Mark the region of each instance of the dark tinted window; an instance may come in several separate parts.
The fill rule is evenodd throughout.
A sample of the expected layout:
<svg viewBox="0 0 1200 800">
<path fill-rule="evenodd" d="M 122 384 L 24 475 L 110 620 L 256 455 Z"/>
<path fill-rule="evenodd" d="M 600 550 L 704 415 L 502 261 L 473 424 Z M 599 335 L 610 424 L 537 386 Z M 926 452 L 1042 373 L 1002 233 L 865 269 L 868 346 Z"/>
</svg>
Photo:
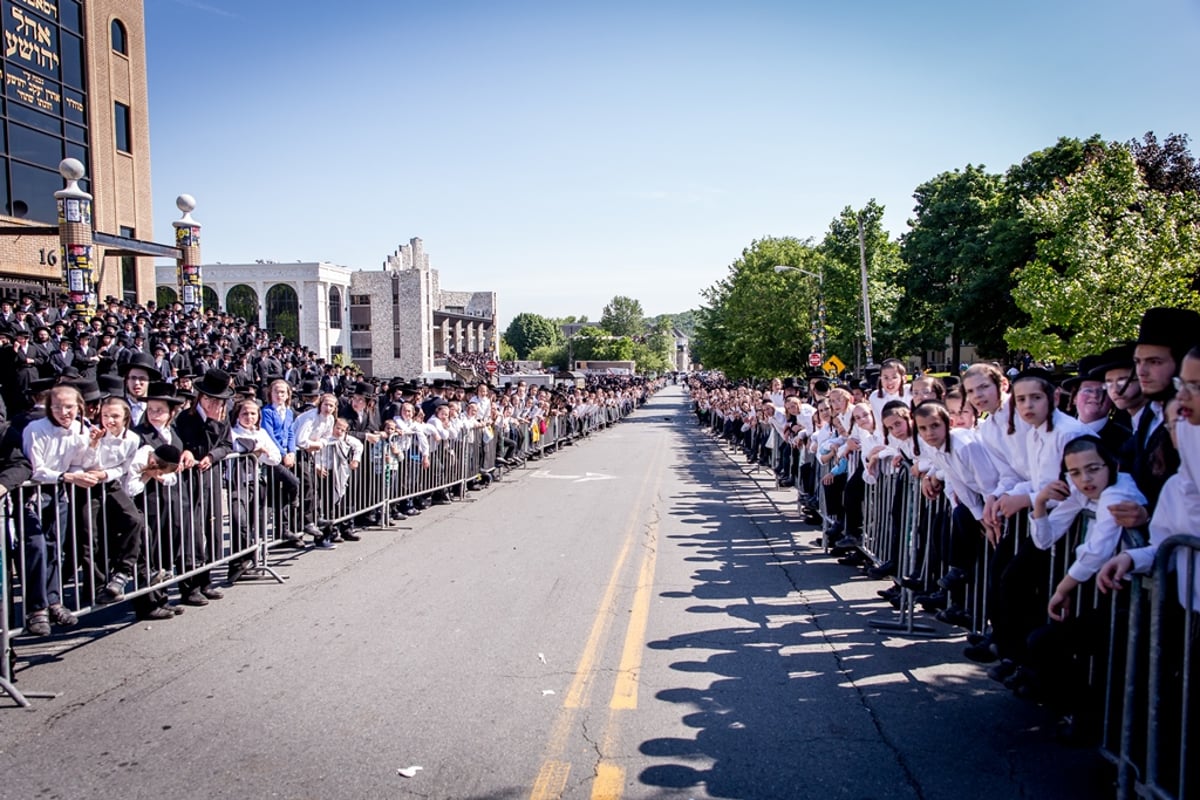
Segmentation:
<svg viewBox="0 0 1200 800">
<path fill-rule="evenodd" d="M 60 175 L 55 171 L 38 168 L 10 161 L 10 170 L 12 178 L 12 216 L 19 216 L 51 224 L 57 224 L 57 207 L 54 193 L 63 188 L 64 183 Z"/>
<path fill-rule="evenodd" d="M 117 101 L 114 105 L 115 139 L 116 150 L 132 154 L 130 111 L 129 107 Z"/>
<path fill-rule="evenodd" d="M 60 138 L 13 123 L 9 124 L 9 155 L 14 158 L 39 164 L 47 165 L 52 164 L 57 165 L 63 158 L 63 144 Z"/>
<path fill-rule="evenodd" d="M 112 50 L 123 55 L 128 55 L 127 36 L 124 25 L 118 20 L 113 20 L 111 27 L 111 42 Z"/>
</svg>

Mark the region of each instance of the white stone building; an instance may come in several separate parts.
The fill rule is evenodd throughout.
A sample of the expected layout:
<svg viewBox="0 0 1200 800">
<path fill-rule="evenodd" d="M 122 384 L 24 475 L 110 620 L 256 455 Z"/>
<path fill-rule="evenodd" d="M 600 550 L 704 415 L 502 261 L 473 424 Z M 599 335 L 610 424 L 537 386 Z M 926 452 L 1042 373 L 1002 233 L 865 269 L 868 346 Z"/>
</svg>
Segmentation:
<svg viewBox="0 0 1200 800">
<path fill-rule="evenodd" d="M 486 358 L 498 353 L 495 292 L 441 291 L 439 272 L 431 268 L 420 239 L 415 237 L 386 259 L 381 270 L 367 272 L 325 262 L 207 264 L 202 266 L 205 306 L 216 306 L 272 332 L 280 332 L 331 361 L 338 355 L 357 364 L 367 376 L 414 378 L 445 366 L 445 356 Z M 175 265 L 156 266 L 159 304 L 168 304 L 177 300 Z"/>
</svg>

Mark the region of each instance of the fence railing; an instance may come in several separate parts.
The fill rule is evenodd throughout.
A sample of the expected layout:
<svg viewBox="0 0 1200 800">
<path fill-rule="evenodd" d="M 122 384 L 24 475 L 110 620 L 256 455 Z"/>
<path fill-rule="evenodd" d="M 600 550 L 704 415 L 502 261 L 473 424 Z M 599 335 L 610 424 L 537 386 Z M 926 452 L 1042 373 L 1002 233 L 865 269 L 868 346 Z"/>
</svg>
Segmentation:
<svg viewBox="0 0 1200 800">
<path fill-rule="evenodd" d="M 541 421 L 517 423 L 511 431 L 470 428 L 423 448 L 415 435 L 369 436 L 360 454 L 340 441 L 327 442 L 318 452 L 298 452 L 294 468 L 264 464 L 254 454 L 232 454 L 204 472 L 194 468 L 147 480 L 144 486 L 122 480 L 85 488 L 64 484 L 23 483 L 0 500 L 0 523 L 6 535 L 0 554 L 3 616 L 0 620 L 0 688 L 22 706 L 35 694 L 17 690 L 12 681 L 12 640 L 45 623 L 60 628 L 116 602 L 130 601 L 139 613 L 165 602 L 165 592 L 175 586 L 184 591 L 201 576 L 217 568 L 227 568 L 227 579 L 249 575 L 283 580 L 268 559 L 274 547 L 299 544 L 304 532 L 326 534 L 358 525 L 387 527 L 398 516 L 392 512 L 421 497 L 458 495 L 499 478 L 507 465 L 517 466 L 618 422 L 638 407 L 632 400 L 582 413 L 550 416 Z"/>
</svg>

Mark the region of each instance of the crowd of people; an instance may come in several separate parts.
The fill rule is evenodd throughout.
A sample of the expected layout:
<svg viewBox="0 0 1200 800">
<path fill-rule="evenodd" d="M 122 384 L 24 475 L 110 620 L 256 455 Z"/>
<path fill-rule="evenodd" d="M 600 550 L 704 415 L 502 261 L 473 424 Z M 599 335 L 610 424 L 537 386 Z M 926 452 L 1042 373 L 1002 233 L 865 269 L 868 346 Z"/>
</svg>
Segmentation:
<svg viewBox="0 0 1200 800">
<path fill-rule="evenodd" d="M 542 389 L 520 380 L 473 383 L 410 377 L 367 378 L 354 368 L 328 364 L 317 354 L 228 314 L 125 304 L 111 298 L 97 315 L 83 319 L 67 306 L 25 296 L 17 303 L 0 300 L 0 391 L 0 498 L 4 502 L 7 552 L 25 635 L 42 636 L 77 625 L 80 610 L 121 601 L 131 591 L 138 619 L 172 620 L 187 606 L 204 606 L 223 597 L 210 569 L 225 553 L 226 585 L 233 585 L 254 566 L 254 538 L 271 526 L 273 541 L 282 546 L 324 549 L 361 538 L 363 528 L 413 516 L 459 489 L 448 478 L 462 474 L 467 490 L 483 488 L 499 471 L 545 449 L 537 444 L 551 430 L 562 444 L 600 420 L 611 422 L 643 402 L 660 384 L 638 378 L 595 376 L 582 385 Z M 169 586 L 178 587 L 178 603 L 170 601 Z"/>
<path fill-rule="evenodd" d="M 1130 574 L 1149 572 L 1160 544 L 1174 534 L 1195 534 L 1200 505 L 1200 313 L 1180 308 L 1151 308 L 1142 317 L 1136 342 L 1112 342 L 1112 347 L 1081 359 L 1074 371 L 1056 374 L 1036 365 L 1017 370 L 995 363 L 972 363 L 957 377 L 909 376 L 902 360 L 885 359 L 874 382 L 841 382 L 825 378 L 730 382 L 718 376 L 692 379 L 690 389 L 699 421 L 755 463 L 774 465 L 778 486 L 796 487 L 801 515 L 824 529 L 826 542 L 842 562 L 892 584 L 879 593 L 898 607 L 905 593 L 941 621 L 971 629 L 964 656 L 988 666 L 988 674 L 1020 695 L 1046 704 L 1060 714 L 1064 734 L 1077 741 L 1095 741 L 1103 702 L 1082 672 L 1109 645 L 1111 604 L 1126 608 Z M 904 559 L 898 551 L 871 552 L 864 545 L 864 498 L 869 486 L 899 470 L 927 502 L 918 559 Z M 1180 590 L 1172 608 L 1195 638 L 1200 607 L 1200 570 L 1182 555 L 1176 572 Z M 1054 572 L 1050 554 L 1071 531 L 1073 548 Z M 1184 669 L 1181 644 L 1168 663 L 1177 673 Z M 898 527 L 908 522 L 884 509 L 885 524 Z"/>
</svg>

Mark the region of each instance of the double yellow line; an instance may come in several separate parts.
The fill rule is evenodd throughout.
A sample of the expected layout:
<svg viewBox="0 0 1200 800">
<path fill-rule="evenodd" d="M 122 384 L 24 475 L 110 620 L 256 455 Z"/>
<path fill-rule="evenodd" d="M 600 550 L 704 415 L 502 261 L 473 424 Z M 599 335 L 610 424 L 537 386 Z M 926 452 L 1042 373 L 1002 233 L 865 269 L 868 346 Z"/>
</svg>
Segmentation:
<svg viewBox="0 0 1200 800">
<path fill-rule="evenodd" d="M 618 597 L 619 581 L 643 525 L 642 512 L 657 494 L 662 480 L 662 467 L 668 447 L 656 446 L 640 484 L 641 488 L 627 521 L 623 540 L 570 685 L 565 695 L 562 708 L 551 731 L 543 762 L 530 794 L 531 800 L 557 800 L 564 793 L 572 764 L 562 757 L 574 728 L 579 710 L 589 707 L 597 662 L 606 644 Z M 608 718 L 600 745 L 601 761 L 596 770 L 591 796 L 595 800 L 614 800 L 621 797 L 625 778 L 624 769 L 609 759 L 616 747 L 619 728 L 618 712 L 637 709 L 638 685 L 653 586 L 658 543 L 658 521 L 655 515 L 646 526 L 642 543 L 644 552 L 633 597 L 615 685 L 609 704 Z"/>
</svg>

